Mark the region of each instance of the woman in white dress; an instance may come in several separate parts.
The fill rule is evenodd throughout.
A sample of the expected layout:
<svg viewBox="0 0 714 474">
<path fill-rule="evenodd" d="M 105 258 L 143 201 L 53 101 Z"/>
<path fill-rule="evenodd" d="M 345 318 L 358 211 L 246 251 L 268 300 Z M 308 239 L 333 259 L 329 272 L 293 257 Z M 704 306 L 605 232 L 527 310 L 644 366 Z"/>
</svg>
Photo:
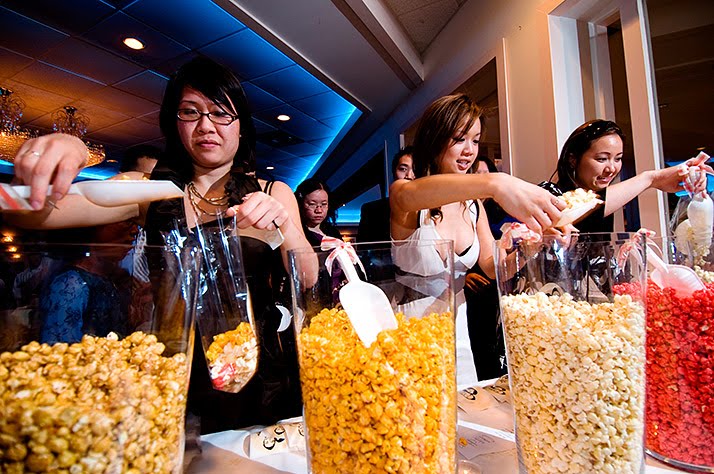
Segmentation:
<svg viewBox="0 0 714 474">
<path fill-rule="evenodd" d="M 466 272 L 477 262 L 488 276 L 495 278 L 494 258 L 492 251 L 494 240 L 481 199 L 492 198 L 510 215 L 539 232 L 552 226 L 566 204 L 543 189 L 504 173 L 474 174 L 472 168 L 477 159 L 481 129 L 481 108 L 465 94 L 441 97 L 428 107 L 421 119 L 415 136 L 413 157 L 416 180 L 397 179 L 390 188 L 391 232 L 393 240 L 417 241 L 431 239 L 448 239 L 454 242 L 455 303 L 456 313 L 457 386 L 461 389 L 472 385 L 478 380 L 469 341 L 463 289 Z M 439 254 L 437 249 L 425 252 L 423 246 L 396 245 L 395 260 L 407 263 L 413 273 L 428 274 L 443 266 L 438 263 L 446 257 Z"/>
</svg>

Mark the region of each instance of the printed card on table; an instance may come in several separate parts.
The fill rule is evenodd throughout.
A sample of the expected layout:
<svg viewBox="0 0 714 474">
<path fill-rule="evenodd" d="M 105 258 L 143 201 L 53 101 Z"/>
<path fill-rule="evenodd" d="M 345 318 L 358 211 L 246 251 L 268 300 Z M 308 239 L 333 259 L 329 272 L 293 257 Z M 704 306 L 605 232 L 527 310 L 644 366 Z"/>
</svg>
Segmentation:
<svg viewBox="0 0 714 474">
<path fill-rule="evenodd" d="M 501 403 L 506 402 L 510 402 L 510 389 L 509 385 L 508 376 L 507 375 L 500 377 L 493 385 L 492 384 L 483 388 L 487 391 Z"/>
<path fill-rule="evenodd" d="M 296 452 L 305 451 L 305 439 L 303 423 L 300 422 L 279 424 L 267 427 L 258 432 L 251 433 L 249 437 L 249 457 L 252 459 L 257 459 L 268 455 L 289 452 Z"/>
<path fill-rule="evenodd" d="M 498 405 L 499 403 L 498 399 L 483 388 L 479 387 L 471 387 L 458 392 L 458 401 L 457 405 L 462 409 L 470 413 L 488 409 Z"/>
<path fill-rule="evenodd" d="M 510 450 L 516 448 L 513 442 L 463 426 L 459 426 L 457 434 L 458 438 L 457 448 L 460 455 L 464 458 L 470 460 L 480 455 L 495 453 Z"/>
</svg>

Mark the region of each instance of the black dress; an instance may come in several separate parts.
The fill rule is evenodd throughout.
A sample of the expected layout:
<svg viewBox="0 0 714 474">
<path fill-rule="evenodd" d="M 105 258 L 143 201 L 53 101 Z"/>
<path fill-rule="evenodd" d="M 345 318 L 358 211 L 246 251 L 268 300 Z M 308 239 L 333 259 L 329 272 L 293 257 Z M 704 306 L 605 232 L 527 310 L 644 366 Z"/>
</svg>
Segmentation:
<svg viewBox="0 0 714 474">
<path fill-rule="evenodd" d="M 194 352 L 188 398 L 188 412 L 200 416 L 202 434 L 261 424 L 270 425 L 281 419 L 300 415 L 302 407 L 294 333 L 292 326 L 280 333 L 276 332 L 281 320 L 281 314 L 276 305 L 277 301 L 289 308 L 288 302 L 280 300 L 279 284 L 285 285 L 285 274 L 279 249 L 273 250 L 264 242 L 248 237 L 240 237 L 246 278 L 250 293 L 259 344 L 259 357 L 257 373 L 240 392 L 235 394 L 223 392 L 213 389 L 199 337 L 195 337 Z M 153 202 L 147 214 L 146 226 L 148 243 L 163 245 L 162 233 L 175 229 L 191 238 L 185 226 L 183 198 Z M 257 180 L 242 174 L 234 174 L 226 188 L 230 195 L 231 203 L 240 202 L 243 196 L 249 192 L 260 190 Z M 171 175 L 159 177 L 166 179 L 177 180 Z M 176 182 L 183 190 L 184 184 Z M 156 173 L 151 177 L 157 179 Z"/>
</svg>

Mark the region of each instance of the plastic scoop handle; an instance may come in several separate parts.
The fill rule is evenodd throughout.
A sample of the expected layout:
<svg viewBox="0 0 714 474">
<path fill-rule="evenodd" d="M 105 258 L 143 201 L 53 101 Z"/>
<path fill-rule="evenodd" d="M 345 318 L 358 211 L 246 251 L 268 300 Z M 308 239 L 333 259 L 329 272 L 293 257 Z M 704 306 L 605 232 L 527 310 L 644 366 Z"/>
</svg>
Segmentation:
<svg viewBox="0 0 714 474">
<path fill-rule="evenodd" d="M 393 310 L 385 293 L 377 286 L 361 280 L 349 255 L 345 249 L 338 247 L 335 251 L 335 257 L 343 271 L 348 282 L 340 289 L 339 294 L 340 301 L 357 335 L 367 348 L 377 339 L 377 335 L 382 331 L 388 329 L 396 329 L 398 325 Z"/>
</svg>

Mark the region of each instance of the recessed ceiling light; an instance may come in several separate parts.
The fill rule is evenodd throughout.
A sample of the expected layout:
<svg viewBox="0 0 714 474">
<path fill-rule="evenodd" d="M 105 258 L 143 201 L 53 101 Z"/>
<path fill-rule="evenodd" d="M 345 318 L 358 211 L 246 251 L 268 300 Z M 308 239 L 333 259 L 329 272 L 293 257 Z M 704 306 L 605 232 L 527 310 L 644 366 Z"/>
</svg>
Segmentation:
<svg viewBox="0 0 714 474">
<path fill-rule="evenodd" d="M 124 44 L 128 47 L 135 50 L 139 50 L 144 49 L 145 46 L 143 42 L 136 38 L 130 37 L 128 37 L 123 40 Z"/>
<path fill-rule="evenodd" d="M 276 168 L 273 166 L 268 166 L 267 165 L 266 170 L 273 170 Z"/>
<path fill-rule="evenodd" d="M 277 116 L 277 119 L 280 121 L 288 121 L 292 118 L 291 117 L 285 114 L 281 114 Z"/>
</svg>

